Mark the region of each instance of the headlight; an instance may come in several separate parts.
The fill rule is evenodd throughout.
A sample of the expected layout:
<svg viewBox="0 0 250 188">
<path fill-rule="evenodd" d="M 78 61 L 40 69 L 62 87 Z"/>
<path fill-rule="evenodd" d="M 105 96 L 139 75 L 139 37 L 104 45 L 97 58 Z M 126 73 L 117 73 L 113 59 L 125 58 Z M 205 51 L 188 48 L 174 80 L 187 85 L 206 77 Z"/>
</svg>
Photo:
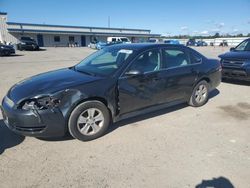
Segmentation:
<svg viewBox="0 0 250 188">
<path fill-rule="evenodd" d="M 22 45 L 25 45 L 27 43 L 21 42 Z"/>
<path fill-rule="evenodd" d="M 60 102 L 60 100 L 52 97 L 42 97 L 44 98 L 32 99 L 26 100 L 22 102 L 20 106 L 22 108 L 20 109 L 27 110 L 35 110 L 33 109 L 40 110 L 53 108 L 58 106 Z"/>
<path fill-rule="evenodd" d="M 4 46 L 1 46 L 0 48 L 3 49 L 4 49 Z"/>
</svg>

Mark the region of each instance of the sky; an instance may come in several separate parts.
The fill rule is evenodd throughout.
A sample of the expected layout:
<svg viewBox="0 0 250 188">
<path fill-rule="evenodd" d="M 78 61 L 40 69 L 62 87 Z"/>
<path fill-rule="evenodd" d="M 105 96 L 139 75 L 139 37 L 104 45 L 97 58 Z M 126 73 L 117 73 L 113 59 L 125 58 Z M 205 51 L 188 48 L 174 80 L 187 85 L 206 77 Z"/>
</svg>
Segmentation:
<svg viewBox="0 0 250 188">
<path fill-rule="evenodd" d="M 108 21 L 110 17 L 110 27 L 147 29 L 151 29 L 151 33 L 169 36 L 190 34 L 188 35 L 214 35 L 217 31 L 221 34 L 237 34 L 241 33 L 246 34 L 250 33 L 250 0 L 183 0 L 181 1 L 173 0 L 89 0 L 0 0 L 0 12 L 8 12 L 8 22 L 35 23 L 61 25 L 108 27 Z"/>
</svg>

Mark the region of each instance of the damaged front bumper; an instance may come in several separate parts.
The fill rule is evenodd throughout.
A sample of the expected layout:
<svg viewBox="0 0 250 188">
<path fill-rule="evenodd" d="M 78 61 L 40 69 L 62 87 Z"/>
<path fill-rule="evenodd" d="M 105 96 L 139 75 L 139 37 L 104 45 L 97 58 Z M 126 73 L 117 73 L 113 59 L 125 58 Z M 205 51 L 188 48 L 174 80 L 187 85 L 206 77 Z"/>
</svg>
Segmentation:
<svg viewBox="0 0 250 188">
<path fill-rule="evenodd" d="M 36 110 L 28 110 L 18 109 L 14 107 L 12 103 L 14 103 L 7 97 L 5 97 L 2 102 L 1 111 L 2 109 L 3 119 L 7 127 L 14 132 L 25 136 L 44 137 L 50 137 L 61 136 L 65 135 L 66 131 L 67 131 L 65 121 L 65 119 L 62 113 L 59 108 L 48 109 Z"/>
</svg>

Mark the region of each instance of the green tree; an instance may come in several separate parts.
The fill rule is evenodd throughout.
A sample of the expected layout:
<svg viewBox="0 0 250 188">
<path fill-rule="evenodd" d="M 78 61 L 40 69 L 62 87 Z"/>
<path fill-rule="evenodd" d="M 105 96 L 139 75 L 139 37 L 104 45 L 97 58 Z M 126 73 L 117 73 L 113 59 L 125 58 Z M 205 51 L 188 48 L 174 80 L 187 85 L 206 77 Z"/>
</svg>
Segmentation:
<svg viewBox="0 0 250 188">
<path fill-rule="evenodd" d="M 220 35 L 217 31 L 217 33 L 215 33 L 214 37 L 216 38 L 220 37 Z"/>
</svg>

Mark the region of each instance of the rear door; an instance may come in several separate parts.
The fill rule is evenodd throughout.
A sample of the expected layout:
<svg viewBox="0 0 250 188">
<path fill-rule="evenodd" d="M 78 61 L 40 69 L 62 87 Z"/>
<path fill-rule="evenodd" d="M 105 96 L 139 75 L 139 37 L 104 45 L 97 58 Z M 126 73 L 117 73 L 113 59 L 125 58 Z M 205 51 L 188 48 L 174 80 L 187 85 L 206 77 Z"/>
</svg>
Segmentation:
<svg viewBox="0 0 250 188">
<path fill-rule="evenodd" d="M 202 62 L 198 62 L 194 63 L 190 57 L 190 52 L 187 48 L 173 47 L 167 47 L 162 49 L 162 70 L 160 76 L 159 74 L 159 78 L 164 84 L 164 90 L 156 95 L 159 103 L 172 102 L 178 100 L 182 100 L 187 98 L 192 90 L 194 82 L 195 83 L 199 73 L 199 67 Z"/>
</svg>

